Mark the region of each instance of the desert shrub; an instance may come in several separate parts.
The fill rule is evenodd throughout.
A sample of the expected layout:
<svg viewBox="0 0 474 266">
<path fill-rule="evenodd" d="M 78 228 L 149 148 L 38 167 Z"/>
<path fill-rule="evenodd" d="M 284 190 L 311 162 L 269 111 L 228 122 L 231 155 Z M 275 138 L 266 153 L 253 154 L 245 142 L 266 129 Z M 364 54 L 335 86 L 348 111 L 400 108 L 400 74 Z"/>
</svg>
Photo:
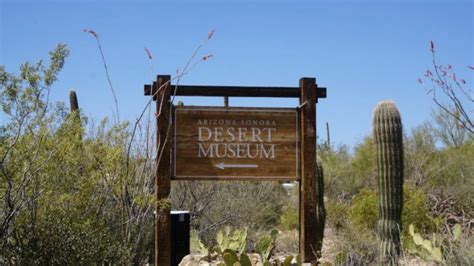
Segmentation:
<svg viewBox="0 0 474 266">
<path fill-rule="evenodd" d="M 280 226 L 282 230 L 291 230 L 298 229 L 299 227 L 299 210 L 294 208 L 290 206 L 287 206 L 283 212 L 282 216 L 280 218 Z"/>
<path fill-rule="evenodd" d="M 404 208 L 402 212 L 402 217 L 403 235 L 406 236 L 408 235 L 408 225 L 412 224 L 418 228 L 423 232 L 430 233 L 436 231 L 436 226 L 434 218 L 430 214 L 428 206 L 428 197 L 426 193 L 423 189 L 414 187 L 409 185 L 404 185 Z"/>
<path fill-rule="evenodd" d="M 295 254 L 299 252 L 299 231 L 297 230 L 291 230 L 287 231 L 281 231 L 277 236 L 275 252 L 278 253 L 291 254 Z"/>
<path fill-rule="evenodd" d="M 0 65 L 0 107 L 4 113 L 0 133 L 0 198 L 0 211 L 0 265 L 49 265 L 114 264 L 125 265 L 142 263 L 147 257 L 151 240 L 151 226 L 153 222 L 154 196 L 152 183 L 154 162 L 151 155 L 154 139 L 146 131 L 136 131 L 136 142 L 130 143 L 131 127 L 127 122 L 110 125 L 106 119 L 97 126 L 91 126 L 90 134 L 84 135 L 85 119 L 80 115 L 80 111 L 69 112 L 63 103 L 51 103 L 49 95 L 54 91 L 52 86 L 65 62 L 69 49 L 60 43 L 50 54 L 49 66 L 43 61 L 22 64 L 18 75 L 9 73 Z"/>
<path fill-rule="evenodd" d="M 350 209 L 348 213 L 348 218 L 353 228 L 359 230 L 376 230 L 376 226 L 378 218 L 378 210 L 377 203 L 378 199 L 375 191 L 367 189 L 363 189 L 354 199 L 351 205 Z"/>
<path fill-rule="evenodd" d="M 472 234 L 468 228 L 463 228 L 461 234 L 458 239 L 454 239 L 452 234 L 445 233 L 441 237 L 442 241 L 441 245 L 443 252 L 443 256 L 445 261 L 447 265 L 474 265 L 474 238 Z"/>
<path fill-rule="evenodd" d="M 172 209 L 179 210 L 189 210 L 191 214 L 191 227 L 198 232 L 201 240 L 206 246 L 213 246 L 216 234 L 218 230 L 222 230 L 226 226 L 230 226 L 233 228 L 248 228 L 248 234 L 247 238 L 249 246 L 257 240 L 259 231 L 268 231 L 278 226 L 282 215 L 284 206 L 287 206 L 289 198 L 287 192 L 279 182 L 247 182 L 224 181 L 216 182 L 178 181 L 172 183 L 171 198 Z"/>
<path fill-rule="evenodd" d="M 356 230 L 352 228 L 346 228 L 341 230 L 334 240 L 335 244 L 335 250 L 337 250 L 334 260 L 335 265 L 370 265 L 374 263 L 377 256 L 378 248 L 379 243 L 375 232 L 367 229 Z"/>
<path fill-rule="evenodd" d="M 334 200 L 329 200 L 327 203 L 326 207 L 327 211 L 327 216 L 326 220 L 329 226 L 329 227 L 333 228 L 337 231 L 338 231 L 346 227 L 347 227 L 347 216 L 349 212 L 350 208 L 350 206 L 340 201 Z"/>
<path fill-rule="evenodd" d="M 368 137 L 354 147 L 354 154 L 351 154 L 347 146 L 341 146 L 334 148 L 327 148 L 323 149 L 318 153 L 323 163 L 324 172 L 325 196 L 331 199 L 337 199 L 345 201 L 347 203 L 364 188 L 374 186 L 375 184 L 372 173 L 373 164 L 372 159 L 372 139 Z"/>
<path fill-rule="evenodd" d="M 350 165 L 351 155 L 347 146 L 340 146 L 335 148 L 331 148 L 321 149 L 318 153 L 323 163 L 324 175 L 324 183 L 325 195 L 330 199 L 343 199 L 350 198 L 351 190 L 348 186 L 349 185 L 346 177 L 352 175 Z"/>
<path fill-rule="evenodd" d="M 425 192 L 421 189 L 406 185 L 404 187 L 404 205 L 402 213 L 402 234 L 406 237 L 408 234 L 407 224 L 412 224 L 419 228 L 424 232 L 435 232 L 435 223 L 433 219 L 430 215 L 427 203 L 428 198 Z M 349 222 L 352 227 L 358 230 L 370 230 L 375 231 L 378 218 L 378 203 L 377 194 L 375 190 L 364 189 L 355 197 L 348 213 Z"/>
<path fill-rule="evenodd" d="M 442 165 L 437 165 L 440 169 L 438 174 L 429 180 L 428 185 L 433 188 L 441 188 L 448 189 L 453 187 L 470 186 L 474 186 L 473 176 L 474 178 L 474 165 L 471 163 L 474 159 L 474 144 L 468 143 L 458 147 L 448 147 L 442 150 L 438 151 L 437 155 L 442 163 Z"/>
</svg>

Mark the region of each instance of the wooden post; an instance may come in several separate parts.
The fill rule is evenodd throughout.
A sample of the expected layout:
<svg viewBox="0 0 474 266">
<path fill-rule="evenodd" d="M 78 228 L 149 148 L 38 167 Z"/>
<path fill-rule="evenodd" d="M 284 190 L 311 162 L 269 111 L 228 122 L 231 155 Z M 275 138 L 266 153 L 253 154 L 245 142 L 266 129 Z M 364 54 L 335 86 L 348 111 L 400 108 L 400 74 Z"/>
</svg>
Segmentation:
<svg viewBox="0 0 474 266">
<path fill-rule="evenodd" d="M 157 126 L 158 130 L 157 139 L 157 158 L 156 193 L 158 204 L 156 209 L 155 230 L 154 265 L 158 266 L 165 265 L 171 265 L 171 214 L 170 216 L 171 204 L 168 198 L 170 193 L 171 183 L 171 161 L 170 146 L 171 136 L 166 136 L 170 134 L 171 108 L 170 104 L 171 84 L 169 75 L 158 75 L 155 90 L 166 84 L 158 93 L 156 101 Z"/>
<path fill-rule="evenodd" d="M 316 242 L 317 238 L 316 231 L 316 165 L 316 115 L 317 87 L 315 78 L 301 78 L 299 82 L 300 90 L 300 115 L 301 149 L 301 159 L 300 204 L 300 252 L 302 261 L 306 263 L 309 262 L 313 265 L 317 264 Z"/>
<path fill-rule="evenodd" d="M 224 107 L 229 107 L 229 97 L 228 96 L 224 96 Z"/>
</svg>

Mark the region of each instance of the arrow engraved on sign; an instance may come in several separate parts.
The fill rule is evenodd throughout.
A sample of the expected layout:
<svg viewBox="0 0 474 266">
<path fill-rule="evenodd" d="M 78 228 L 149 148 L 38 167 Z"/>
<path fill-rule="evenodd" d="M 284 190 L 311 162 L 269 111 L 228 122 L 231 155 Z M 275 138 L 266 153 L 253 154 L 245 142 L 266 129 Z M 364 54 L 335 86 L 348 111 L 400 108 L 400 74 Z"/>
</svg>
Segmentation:
<svg viewBox="0 0 474 266">
<path fill-rule="evenodd" d="M 218 168 L 222 170 L 226 168 L 258 168 L 258 165 L 254 164 L 226 164 L 222 162 L 218 164 L 213 165 L 217 168 Z"/>
</svg>

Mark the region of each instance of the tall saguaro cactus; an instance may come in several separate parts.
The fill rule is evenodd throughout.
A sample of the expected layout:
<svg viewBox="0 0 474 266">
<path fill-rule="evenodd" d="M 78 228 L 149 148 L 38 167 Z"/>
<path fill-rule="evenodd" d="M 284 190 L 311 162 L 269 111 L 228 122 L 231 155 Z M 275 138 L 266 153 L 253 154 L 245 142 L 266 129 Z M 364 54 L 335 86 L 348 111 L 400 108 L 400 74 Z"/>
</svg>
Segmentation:
<svg viewBox="0 0 474 266">
<path fill-rule="evenodd" d="M 317 199 L 316 212 L 316 223 L 317 221 L 316 230 L 316 235 L 317 241 L 316 240 L 317 247 L 316 245 L 316 250 L 318 254 L 318 257 L 321 257 L 321 253 L 323 241 L 324 233 L 325 226 L 326 214 L 324 203 L 324 179 L 322 162 L 318 155 L 316 162 L 316 195 Z"/>
<path fill-rule="evenodd" d="M 378 230 L 381 238 L 379 264 L 384 265 L 397 265 L 400 252 L 401 215 L 403 206 L 403 145 L 402 126 L 400 114 L 394 103 L 390 101 L 382 101 L 376 107 L 373 114 L 373 124 L 374 158 L 376 174 L 378 183 L 379 213 Z"/>
</svg>

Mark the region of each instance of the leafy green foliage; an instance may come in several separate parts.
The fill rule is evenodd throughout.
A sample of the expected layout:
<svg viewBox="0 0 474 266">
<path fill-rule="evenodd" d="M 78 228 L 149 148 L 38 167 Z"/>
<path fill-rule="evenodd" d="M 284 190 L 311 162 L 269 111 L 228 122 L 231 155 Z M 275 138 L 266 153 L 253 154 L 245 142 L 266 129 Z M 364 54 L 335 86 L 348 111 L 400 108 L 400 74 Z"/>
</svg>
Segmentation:
<svg viewBox="0 0 474 266">
<path fill-rule="evenodd" d="M 350 222 L 353 227 L 357 230 L 365 230 L 369 229 L 375 231 L 378 218 L 377 198 L 377 194 L 372 190 L 367 189 L 363 189 L 354 199 L 349 211 L 348 216 Z"/>
<path fill-rule="evenodd" d="M 151 183 L 152 161 L 143 158 L 151 158 L 147 152 L 151 150 L 138 144 L 128 158 L 125 147 L 130 135 L 128 123 L 109 126 L 105 119 L 98 127 L 92 128 L 90 135 L 83 139 L 85 118 L 79 115 L 70 116 L 62 103 L 50 104 L 48 96 L 68 54 L 67 46 L 60 44 L 50 54 L 50 62 L 48 66 L 41 61 L 35 64 L 23 63 L 17 76 L 6 72 L 4 67 L 0 65 L 0 105 L 5 114 L 5 124 L 0 126 L 0 208 L 2 212 L 0 219 L 0 264 L 48 265 L 53 264 L 75 265 L 80 264 L 137 264 L 147 257 L 151 238 L 152 211 L 155 205 Z"/>
<path fill-rule="evenodd" d="M 350 210 L 350 208 L 349 204 L 347 204 L 341 201 L 335 200 L 330 200 L 326 206 L 327 210 L 327 220 L 330 227 L 337 231 L 339 231 L 342 229 L 347 227 L 347 217 Z"/>
<path fill-rule="evenodd" d="M 283 230 L 289 230 L 298 229 L 299 227 L 299 214 L 298 209 L 291 207 L 293 206 L 288 206 L 283 212 L 282 216 L 280 218 L 280 225 Z"/>
<path fill-rule="evenodd" d="M 402 212 L 402 224 L 412 224 L 426 232 L 434 232 L 435 226 L 433 219 L 429 216 L 429 212 L 427 204 L 428 199 L 426 193 L 422 190 L 406 185 L 404 188 L 404 208 Z M 371 230 L 375 232 L 376 230 L 378 216 L 377 201 L 377 195 L 375 191 L 366 189 L 360 192 L 355 198 L 348 214 L 349 221 L 354 228 L 358 230 Z M 406 228 L 402 226 L 402 233 L 407 237 L 408 233 Z"/>
</svg>

